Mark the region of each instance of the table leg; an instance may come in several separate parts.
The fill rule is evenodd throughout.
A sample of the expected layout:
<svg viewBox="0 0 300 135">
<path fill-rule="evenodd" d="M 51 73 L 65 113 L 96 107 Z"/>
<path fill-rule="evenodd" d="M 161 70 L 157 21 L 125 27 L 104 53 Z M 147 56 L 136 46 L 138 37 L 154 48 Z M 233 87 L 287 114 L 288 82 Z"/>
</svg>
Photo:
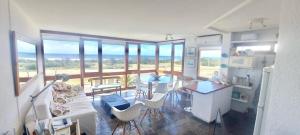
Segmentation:
<svg viewBox="0 0 300 135">
<path fill-rule="evenodd" d="M 152 83 L 150 82 L 148 82 L 148 99 L 151 99 L 152 91 Z"/>
<path fill-rule="evenodd" d="M 92 89 L 93 102 L 94 102 L 94 89 Z"/>
</svg>

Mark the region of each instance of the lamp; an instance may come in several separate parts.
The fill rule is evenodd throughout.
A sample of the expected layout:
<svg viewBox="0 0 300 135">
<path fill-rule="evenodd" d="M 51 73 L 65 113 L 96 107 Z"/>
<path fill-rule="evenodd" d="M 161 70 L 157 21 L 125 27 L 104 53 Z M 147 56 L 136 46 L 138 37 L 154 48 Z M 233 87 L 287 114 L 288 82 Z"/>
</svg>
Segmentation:
<svg viewBox="0 0 300 135">
<path fill-rule="evenodd" d="M 49 84 L 36 94 L 34 95 L 29 96 L 31 97 L 31 103 L 33 107 L 34 113 L 36 120 L 38 120 L 38 118 L 34 102 L 35 102 L 35 101 L 38 97 L 40 95 L 45 91 L 52 85 L 56 82 L 56 81 L 61 80 L 64 82 L 69 80 L 69 76 L 65 74 L 56 74 L 55 77 L 55 79 Z M 38 122 L 40 129 L 43 129 L 41 124 L 39 123 Z"/>
</svg>

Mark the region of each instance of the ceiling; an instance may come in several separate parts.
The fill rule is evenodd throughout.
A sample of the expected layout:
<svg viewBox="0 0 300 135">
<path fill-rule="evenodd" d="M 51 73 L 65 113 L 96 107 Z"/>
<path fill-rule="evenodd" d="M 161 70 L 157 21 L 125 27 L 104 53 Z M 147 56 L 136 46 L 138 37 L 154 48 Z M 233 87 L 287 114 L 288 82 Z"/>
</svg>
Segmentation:
<svg viewBox="0 0 300 135">
<path fill-rule="evenodd" d="M 278 25 L 278 17 L 279 13 L 277 5 L 272 3 L 279 3 L 280 0 L 84 0 L 15 0 L 18 5 L 41 29 L 89 34 L 127 38 L 159 41 L 164 40 L 166 34 L 173 34 L 173 38 L 181 38 L 190 36 L 220 33 L 213 30 L 205 29 L 208 25 L 212 27 L 226 31 L 232 31 L 238 29 L 244 29 L 248 28 L 249 18 L 260 16 L 270 18 L 270 24 L 274 25 Z M 272 4 L 272 8 L 263 8 L 267 4 Z M 225 14 L 238 7 L 236 11 L 229 14 Z M 241 3 L 244 3 L 248 1 L 247 5 L 240 7 Z M 215 21 L 222 16 L 222 19 Z"/>
<path fill-rule="evenodd" d="M 252 0 L 251 2 L 237 11 L 223 19 L 211 26 L 213 27 L 220 30 L 228 32 L 234 32 L 241 31 L 250 30 L 249 27 L 250 21 L 257 18 L 264 18 L 264 23 L 267 27 L 262 27 L 262 25 L 257 23 L 253 24 L 252 30 L 259 29 L 264 29 L 278 27 L 279 22 L 280 6 L 281 0 Z"/>
</svg>

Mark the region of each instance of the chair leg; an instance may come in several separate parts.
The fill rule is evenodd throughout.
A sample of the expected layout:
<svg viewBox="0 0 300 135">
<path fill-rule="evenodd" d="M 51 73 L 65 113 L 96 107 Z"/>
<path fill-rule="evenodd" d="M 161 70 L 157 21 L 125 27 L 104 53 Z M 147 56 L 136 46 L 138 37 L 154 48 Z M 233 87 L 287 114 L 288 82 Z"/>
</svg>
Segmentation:
<svg viewBox="0 0 300 135">
<path fill-rule="evenodd" d="M 161 116 L 162 118 L 163 116 L 163 115 L 161 111 L 159 109 L 158 111 Z"/>
<path fill-rule="evenodd" d="M 126 130 L 125 126 L 126 128 L 126 122 L 124 122 L 123 125 L 123 135 L 125 135 Z"/>
<path fill-rule="evenodd" d="M 138 135 L 141 135 L 140 131 L 134 119 L 133 121 L 138 133 Z"/>
<path fill-rule="evenodd" d="M 112 135 L 113 135 L 118 126 L 119 126 L 120 122 L 119 120 L 118 122 L 114 129 L 113 130 Z"/>
<path fill-rule="evenodd" d="M 145 117 L 149 110 L 150 109 L 147 109 L 140 122 L 141 123 Z"/>
<path fill-rule="evenodd" d="M 163 105 L 164 103 L 165 105 L 166 100 L 169 95 L 169 93 L 167 93 L 165 97 Z"/>
</svg>

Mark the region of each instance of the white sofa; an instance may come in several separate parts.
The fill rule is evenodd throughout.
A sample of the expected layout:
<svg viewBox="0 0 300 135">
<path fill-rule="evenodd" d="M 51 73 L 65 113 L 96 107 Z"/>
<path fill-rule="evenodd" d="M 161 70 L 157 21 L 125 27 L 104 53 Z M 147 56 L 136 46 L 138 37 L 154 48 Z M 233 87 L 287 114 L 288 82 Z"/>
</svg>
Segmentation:
<svg viewBox="0 0 300 135">
<path fill-rule="evenodd" d="M 71 101 L 65 104 L 67 106 L 70 108 L 70 112 L 65 115 L 57 117 L 52 117 L 51 111 L 50 110 L 50 106 L 53 99 L 52 93 L 53 89 L 54 88 L 50 87 L 45 91 L 36 99 L 35 104 L 36 109 L 38 117 L 39 120 L 50 119 L 54 119 L 71 118 L 73 122 L 74 120 L 75 122 L 78 118 L 79 119 L 81 132 L 85 132 L 89 135 L 96 135 L 97 112 L 92 105 L 90 100 L 86 96 L 84 93 L 80 93 L 78 96 L 72 97 Z M 27 127 L 33 127 L 34 120 L 32 108 L 27 114 L 25 122 Z"/>
</svg>

